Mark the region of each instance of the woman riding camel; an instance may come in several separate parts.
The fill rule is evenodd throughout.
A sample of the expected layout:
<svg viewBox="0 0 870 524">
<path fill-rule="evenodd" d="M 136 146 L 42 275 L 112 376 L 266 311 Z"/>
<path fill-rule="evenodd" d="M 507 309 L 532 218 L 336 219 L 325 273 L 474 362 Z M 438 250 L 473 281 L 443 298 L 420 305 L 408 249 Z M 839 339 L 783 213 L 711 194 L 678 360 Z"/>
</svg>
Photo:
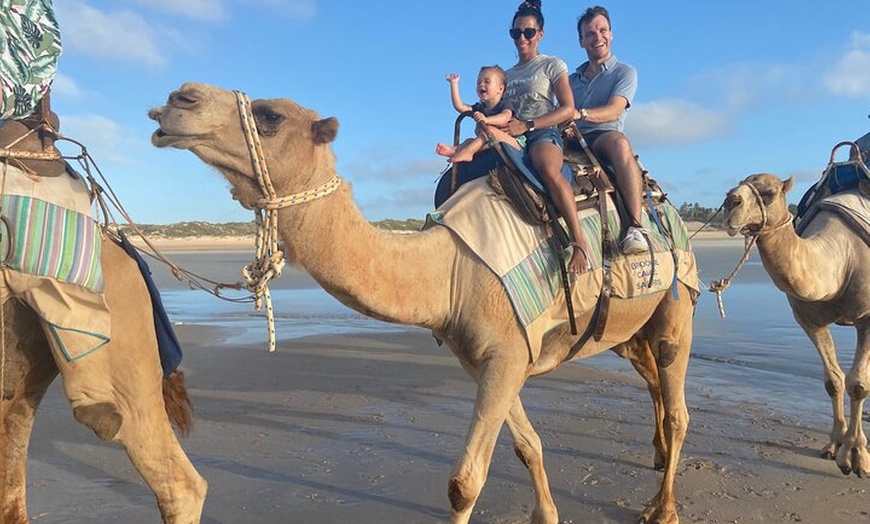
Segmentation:
<svg viewBox="0 0 870 524">
<path fill-rule="evenodd" d="M 506 71 L 507 86 L 504 98 L 507 106 L 513 110 L 514 118 L 498 129 L 513 137 L 525 138 L 525 147 L 533 166 L 542 180 L 557 210 L 564 219 L 572 239 L 573 252 L 568 264 L 568 270 L 575 274 L 584 272 L 590 267 L 587 258 L 588 248 L 577 217 L 573 191 L 562 171 L 563 162 L 562 139 L 558 125 L 571 120 L 574 112 L 573 96 L 568 81 L 568 70 L 565 62 L 559 58 L 538 53 L 538 45 L 544 34 L 544 18 L 542 14 L 540 0 L 531 0 L 522 2 L 514 16 L 510 33 L 518 54 L 519 62 Z M 493 134 L 497 140 L 500 134 L 495 130 Z"/>
</svg>

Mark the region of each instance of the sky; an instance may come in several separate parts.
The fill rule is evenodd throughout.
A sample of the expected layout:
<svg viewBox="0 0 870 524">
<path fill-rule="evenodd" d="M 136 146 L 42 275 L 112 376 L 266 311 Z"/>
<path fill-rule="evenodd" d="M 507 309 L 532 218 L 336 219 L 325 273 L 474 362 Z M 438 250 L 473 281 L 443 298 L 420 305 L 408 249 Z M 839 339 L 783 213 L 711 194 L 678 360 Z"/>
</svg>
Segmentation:
<svg viewBox="0 0 870 524">
<path fill-rule="evenodd" d="M 436 142 L 452 140 L 456 113 L 451 104 L 445 74 L 458 72 L 464 101 L 475 102 L 474 81 L 481 65 L 498 64 L 507 69 L 518 60 L 508 32 L 518 1 L 493 0 L 418 2 L 303 0 L 63 0 L 54 3 L 64 48 L 52 90 L 52 106 L 61 118 L 61 133 L 84 144 L 133 221 L 152 225 L 188 221 L 230 222 L 251 220 L 254 216 L 231 199 L 225 179 L 186 151 L 155 149 L 149 142 L 156 125 L 146 117 L 148 109 L 164 104 L 168 94 L 185 82 L 197 81 L 246 92 L 252 98 L 289 98 L 341 123 L 334 146 L 339 174 L 352 184 L 355 200 L 369 220 L 423 218 L 431 210 L 435 183 L 447 162 L 433 153 Z M 751 173 L 768 172 L 798 180 L 789 200 L 795 202 L 819 178 L 837 142 L 856 139 L 870 131 L 870 10 L 866 0 L 832 0 L 823 3 L 776 0 L 712 2 L 687 1 L 647 2 L 615 0 L 602 4 L 611 12 L 614 55 L 638 69 L 639 85 L 625 128 L 641 161 L 676 206 L 686 202 L 717 209 L 726 191 Z M 577 41 L 576 20 L 588 4 L 564 0 L 544 0 L 545 32 L 539 51 L 562 58 L 571 72 L 586 59 Z"/>
</svg>

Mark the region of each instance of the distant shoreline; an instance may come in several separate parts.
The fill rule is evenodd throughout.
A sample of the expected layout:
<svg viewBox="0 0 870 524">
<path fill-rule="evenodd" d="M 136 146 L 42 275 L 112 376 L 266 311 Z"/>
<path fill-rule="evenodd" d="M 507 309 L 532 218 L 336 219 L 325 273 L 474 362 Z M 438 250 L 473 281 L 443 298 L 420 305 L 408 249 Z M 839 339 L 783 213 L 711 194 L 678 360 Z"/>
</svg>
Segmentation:
<svg viewBox="0 0 870 524">
<path fill-rule="evenodd" d="M 171 238 L 167 237 L 149 237 L 148 239 L 154 247 L 162 251 L 173 252 L 234 251 L 253 251 L 255 246 L 255 236 L 204 236 Z M 688 223 L 689 235 L 695 234 L 691 242 L 706 241 L 717 241 L 738 242 L 742 241 L 742 237 L 731 237 L 723 230 L 706 229 L 696 233 L 701 224 Z M 144 247 L 144 242 L 134 235 L 128 236 L 136 246 Z"/>
</svg>

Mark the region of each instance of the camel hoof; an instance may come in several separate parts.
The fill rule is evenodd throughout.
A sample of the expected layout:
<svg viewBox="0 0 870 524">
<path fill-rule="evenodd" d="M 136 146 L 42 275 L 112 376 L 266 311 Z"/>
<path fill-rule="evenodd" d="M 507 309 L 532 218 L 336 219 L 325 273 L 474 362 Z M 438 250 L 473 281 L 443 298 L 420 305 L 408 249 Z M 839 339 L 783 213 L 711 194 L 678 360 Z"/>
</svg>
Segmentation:
<svg viewBox="0 0 870 524">
<path fill-rule="evenodd" d="M 842 473 L 843 474 L 847 476 L 852 472 L 851 468 L 849 466 L 845 465 L 839 465 L 839 468 Z"/>
<path fill-rule="evenodd" d="M 829 460 L 834 460 L 836 456 L 835 450 L 831 446 L 827 446 L 821 450 L 820 456 L 822 459 Z"/>
</svg>

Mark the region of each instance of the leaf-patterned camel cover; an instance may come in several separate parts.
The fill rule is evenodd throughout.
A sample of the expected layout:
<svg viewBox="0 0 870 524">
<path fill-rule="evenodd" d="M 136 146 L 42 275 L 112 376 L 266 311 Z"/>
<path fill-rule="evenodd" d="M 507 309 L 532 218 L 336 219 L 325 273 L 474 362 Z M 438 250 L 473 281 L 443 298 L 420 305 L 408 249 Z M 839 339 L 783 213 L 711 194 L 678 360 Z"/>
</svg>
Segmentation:
<svg viewBox="0 0 870 524">
<path fill-rule="evenodd" d="M 58 58 L 62 49 L 58 24 L 55 18 L 51 0 L 0 0 L 0 26 L 4 32 L 0 36 L 0 82 L 2 82 L 2 107 L 0 107 L 0 120 L 19 119 L 33 114 L 36 108 L 55 76 Z"/>
</svg>

